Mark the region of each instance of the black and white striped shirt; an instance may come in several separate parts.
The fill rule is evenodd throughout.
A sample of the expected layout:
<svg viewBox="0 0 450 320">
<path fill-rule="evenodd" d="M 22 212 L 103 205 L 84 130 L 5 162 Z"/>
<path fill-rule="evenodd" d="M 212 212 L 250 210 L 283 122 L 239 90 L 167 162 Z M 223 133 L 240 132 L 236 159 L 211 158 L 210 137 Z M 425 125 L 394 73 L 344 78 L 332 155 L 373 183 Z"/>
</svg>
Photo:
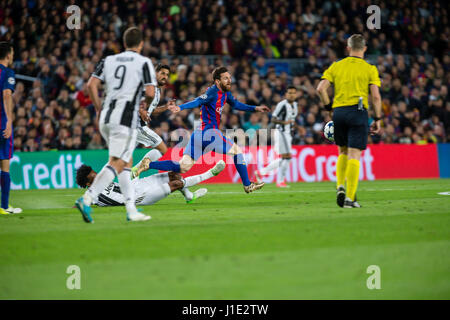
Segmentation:
<svg viewBox="0 0 450 320">
<path fill-rule="evenodd" d="M 288 99 L 285 99 L 280 102 L 277 105 L 272 115 L 273 118 L 282 121 L 291 121 L 292 119 L 294 122 L 298 114 L 298 106 L 297 102 L 293 102 L 291 105 L 287 100 Z M 291 124 L 281 125 L 283 124 L 276 124 L 276 129 L 278 129 L 286 133 L 290 133 L 291 131 Z"/>
<path fill-rule="evenodd" d="M 106 95 L 104 100 L 100 123 L 122 125 L 136 129 L 138 122 L 138 109 L 143 89 L 148 85 L 157 86 L 155 71 L 151 60 L 133 51 L 128 50 L 119 54 L 109 56 L 98 63 L 92 76 L 101 80 L 105 83 L 106 89 Z"/>
</svg>

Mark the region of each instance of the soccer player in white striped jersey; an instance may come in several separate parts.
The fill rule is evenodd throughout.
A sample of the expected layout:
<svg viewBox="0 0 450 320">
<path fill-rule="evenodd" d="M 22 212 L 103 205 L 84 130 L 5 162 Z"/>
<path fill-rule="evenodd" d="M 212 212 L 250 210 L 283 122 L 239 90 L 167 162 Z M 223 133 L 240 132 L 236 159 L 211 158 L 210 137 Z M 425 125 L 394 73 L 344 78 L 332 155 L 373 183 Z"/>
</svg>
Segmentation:
<svg viewBox="0 0 450 320">
<path fill-rule="evenodd" d="M 276 186 L 284 188 L 288 187 L 285 181 L 290 161 L 292 157 L 291 153 L 292 143 L 291 126 L 295 124 L 295 120 L 298 114 L 298 106 L 295 100 L 297 97 L 297 90 L 295 86 L 288 86 L 286 93 L 286 99 L 285 99 L 278 103 L 272 115 L 272 123 L 276 124 L 275 135 L 275 148 L 280 157 L 274 160 L 264 168 L 255 171 L 255 175 L 259 182 L 261 181 L 265 175 L 274 170 L 278 169 L 277 181 Z"/>
<path fill-rule="evenodd" d="M 190 187 L 200 183 L 217 175 L 225 168 L 225 162 L 221 159 L 214 167 L 201 174 L 184 178 L 179 173 L 171 172 L 166 172 L 153 175 L 140 179 L 135 179 L 131 182 L 135 187 L 135 199 L 137 205 L 151 205 L 167 197 L 170 193 L 188 186 Z M 100 193 L 97 199 L 93 204 L 100 206 L 123 206 L 125 201 L 124 196 L 118 183 L 112 182 Z M 90 166 L 82 165 L 77 171 L 76 180 L 77 184 L 83 188 L 90 187 L 97 174 Z M 202 188 L 194 192 L 198 198 L 206 195 L 208 189 Z"/>
<path fill-rule="evenodd" d="M 144 221 L 151 218 L 137 211 L 135 203 L 135 192 L 130 176 L 132 161 L 132 156 L 136 143 L 139 102 L 144 87 L 147 104 L 153 100 L 155 93 L 156 81 L 155 72 L 151 60 L 140 55 L 143 45 L 142 31 L 135 27 L 129 27 L 124 34 L 124 44 L 126 51 L 119 54 L 108 56 L 98 64 L 88 83 L 89 94 L 97 111 L 97 119 L 100 115 L 99 124 L 100 132 L 108 145 L 109 153 L 109 161 L 99 173 L 83 196 L 74 203 L 81 213 L 84 221 L 92 224 L 91 204 L 97 201 L 98 195 L 117 177 L 123 194 L 128 221 Z M 97 91 L 103 81 L 106 89 L 106 96 L 102 105 Z"/>
</svg>

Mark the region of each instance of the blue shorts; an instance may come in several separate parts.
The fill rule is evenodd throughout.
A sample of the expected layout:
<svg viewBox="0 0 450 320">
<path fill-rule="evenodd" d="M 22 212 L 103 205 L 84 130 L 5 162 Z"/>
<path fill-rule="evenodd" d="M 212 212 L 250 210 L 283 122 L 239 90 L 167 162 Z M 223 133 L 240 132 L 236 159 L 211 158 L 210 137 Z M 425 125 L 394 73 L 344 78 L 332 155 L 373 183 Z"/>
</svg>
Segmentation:
<svg viewBox="0 0 450 320">
<path fill-rule="evenodd" d="M 196 160 L 202 156 L 202 155 L 212 151 L 222 154 L 227 154 L 231 148 L 233 146 L 234 142 L 224 136 L 220 130 L 214 128 L 210 129 L 199 130 L 195 130 L 192 134 L 183 154 L 185 155 L 189 155 L 192 159 Z"/>
<path fill-rule="evenodd" d="M 11 133 L 11 137 L 7 139 L 5 139 L 2 135 L 0 138 L 0 160 L 2 160 L 11 159 L 13 155 L 13 136 Z"/>
</svg>

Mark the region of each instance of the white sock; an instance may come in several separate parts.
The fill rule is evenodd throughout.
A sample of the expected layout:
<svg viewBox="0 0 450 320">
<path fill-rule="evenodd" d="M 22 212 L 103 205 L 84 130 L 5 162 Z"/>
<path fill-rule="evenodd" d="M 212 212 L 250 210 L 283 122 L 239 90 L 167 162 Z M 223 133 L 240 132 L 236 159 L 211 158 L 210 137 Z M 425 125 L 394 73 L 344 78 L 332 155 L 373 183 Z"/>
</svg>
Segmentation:
<svg viewBox="0 0 450 320">
<path fill-rule="evenodd" d="M 193 199 L 193 194 L 186 186 L 184 187 L 183 188 L 179 190 L 183 195 L 186 200 L 189 201 Z"/>
<path fill-rule="evenodd" d="M 278 168 L 280 165 L 282 159 L 280 158 L 278 158 L 270 163 L 270 164 L 263 168 L 259 170 L 261 174 L 265 175 L 269 172 L 273 170 Z"/>
<path fill-rule="evenodd" d="M 126 209 L 128 214 L 133 214 L 138 212 L 135 203 L 135 192 L 134 187 L 130 178 L 130 171 L 132 171 L 128 168 L 125 168 L 118 176 L 119 183 L 121 192 L 124 197 Z"/>
<path fill-rule="evenodd" d="M 282 159 L 279 172 L 278 173 L 277 179 L 277 183 L 279 183 L 283 182 L 286 176 L 287 171 L 289 167 L 289 165 L 290 159 Z"/>
<path fill-rule="evenodd" d="M 157 161 L 159 159 L 163 156 L 161 152 L 160 151 L 156 149 L 153 149 L 148 152 L 147 152 L 143 158 L 149 158 L 153 163 L 153 161 Z M 141 161 L 135 166 L 139 166 L 141 164 L 142 160 Z"/>
<path fill-rule="evenodd" d="M 183 180 L 185 180 L 185 187 L 191 187 L 202 182 L 203 181 L 209 179 L 213 177 L 213 174 L 212 174 L 209 169 L 208 171 L 198 175 L 187 177 Z"/>
<path fill-rule="evenodd" d="M 117 175 L 116 171 L 111 165 L 106 165 L 96 176 L 92 184 L 84 194 L 83 199 L 85 204 L 90 206 L 94 200 L 96 200 L 98 196 L 113 180 Z"/>
</svg>

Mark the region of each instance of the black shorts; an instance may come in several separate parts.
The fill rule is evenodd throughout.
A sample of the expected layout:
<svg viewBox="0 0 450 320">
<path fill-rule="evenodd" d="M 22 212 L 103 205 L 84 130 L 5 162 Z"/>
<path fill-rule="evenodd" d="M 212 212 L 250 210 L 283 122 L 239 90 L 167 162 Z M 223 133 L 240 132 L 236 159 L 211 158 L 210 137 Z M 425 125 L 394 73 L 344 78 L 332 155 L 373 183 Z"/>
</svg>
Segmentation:
<svg viewBox="0 0 450 320">
<path fill-rule="evenodd" d="M 334 135 L 335 143 L 339 146 L 345 146 L 362 150 L 366 149 L 369 131 L 368 118 L 368 113 L 366 109 L 358 110 L 357 104 L 354 106 L 337 107 L 333 109 Z"/>
</svg>

